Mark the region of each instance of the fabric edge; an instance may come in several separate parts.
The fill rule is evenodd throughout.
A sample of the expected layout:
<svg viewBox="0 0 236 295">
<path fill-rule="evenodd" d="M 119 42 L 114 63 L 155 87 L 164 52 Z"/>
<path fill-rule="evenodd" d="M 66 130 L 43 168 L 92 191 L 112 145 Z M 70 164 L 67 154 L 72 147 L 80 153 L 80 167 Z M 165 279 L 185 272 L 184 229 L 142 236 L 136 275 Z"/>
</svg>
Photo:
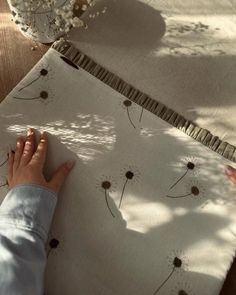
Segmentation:
<svg viewBox="0 0 236 295">
<path fill-rule="evenodd" d="M 149 111 L 168 123 L 185 133 L 208 148 L 224 157 L 226 159 L 235 163 L 236 163 L 236 147 L 222 140 L 217 136 L 213 135 L 209 130 L 200 127 L 191 121 L 186 119 L 181 115 L 139 90 L 133 86 L 127 83 L 119 77 L 105 68 L 98 64 L 93 60 L 74 46 L 73 44 L 67 41 L 55 41 L 51 47 L 67 58 L 71 62 L 75 65 L 81 67 L 92 75 L 140 106 L 146 110 Z"/>
</svg>

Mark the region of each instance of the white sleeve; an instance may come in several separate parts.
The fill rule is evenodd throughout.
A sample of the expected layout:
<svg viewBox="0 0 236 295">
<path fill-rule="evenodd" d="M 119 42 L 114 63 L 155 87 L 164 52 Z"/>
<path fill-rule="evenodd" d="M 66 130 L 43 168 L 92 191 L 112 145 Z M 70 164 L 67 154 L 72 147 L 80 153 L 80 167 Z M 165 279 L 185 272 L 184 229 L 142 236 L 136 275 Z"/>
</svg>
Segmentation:
<svg viewBox="0 0 236 295">
<path fill-rule="evenodd" d="M 32 184 L 26 185 L 19 185 L 10 190 L 3 201 L 0 207 L 0 294 L 9 295 L 42 295 L 44 290 L 44 274 L 46 263 L 46 254 L 45 245 L 56 205 L 57 201 L 56 193 L 37 185 Z"/>
</svg>

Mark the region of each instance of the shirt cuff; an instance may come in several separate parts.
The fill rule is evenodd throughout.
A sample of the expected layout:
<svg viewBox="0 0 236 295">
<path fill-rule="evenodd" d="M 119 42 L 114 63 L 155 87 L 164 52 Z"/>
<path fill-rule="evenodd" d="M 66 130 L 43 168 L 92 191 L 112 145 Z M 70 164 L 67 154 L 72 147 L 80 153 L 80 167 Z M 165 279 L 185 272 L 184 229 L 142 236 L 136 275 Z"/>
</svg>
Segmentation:
<svg viewBox="0 0 236 295">
<path fill-rule="evenodd" d="M 42 186 L 34 184 L 27 184 L 25 185 L 18 185 L 11 189 L 6 196 L 3 201 L 0 207 L 0 226 L 5 224 L 31 231 L 33 231 L 39 235 L 46 242 L 48 234 L 51 224 L 57 201 L 57 194 L 54 192 Z"/>
</svg>

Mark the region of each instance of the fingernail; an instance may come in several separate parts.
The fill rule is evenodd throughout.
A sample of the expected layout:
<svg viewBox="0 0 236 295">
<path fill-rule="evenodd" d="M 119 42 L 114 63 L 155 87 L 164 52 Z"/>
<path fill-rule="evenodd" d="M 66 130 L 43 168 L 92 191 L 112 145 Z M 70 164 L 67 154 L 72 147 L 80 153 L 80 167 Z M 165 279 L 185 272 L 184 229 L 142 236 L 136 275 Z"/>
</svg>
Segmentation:
<svg viewBox="0 0 236 295">
<path fill-rule="evenodd" d="M 27 131 L 27 136 L 31 135 L 32 132 L 30 127 Z"/>
<path fill-rule="evenodd" d="M 73 167 L 75 163 L 75 161 L 67 161 L 66 164 L 68 169 L 71 170 Z"/>
<path fill-rule="evenodd" d="M 235 171 L 233 167 L 229 166 L 226 166 L 225 171 L 226 174 L 230 176 L 232 176 L 233 175 Z"/>
<path fill-rule="evenodd" d="M 44 131 L 42 131 L 40 132 L 41 138 L 44 138 L 46 136 L 46 132 Z"/>
</svg>

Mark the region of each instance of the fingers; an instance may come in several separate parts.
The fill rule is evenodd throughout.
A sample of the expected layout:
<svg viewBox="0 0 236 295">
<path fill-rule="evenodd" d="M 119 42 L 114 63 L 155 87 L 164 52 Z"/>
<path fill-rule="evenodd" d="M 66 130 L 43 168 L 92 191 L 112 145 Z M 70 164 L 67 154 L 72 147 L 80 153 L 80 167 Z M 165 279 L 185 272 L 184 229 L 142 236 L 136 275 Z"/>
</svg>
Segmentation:
<svg viewBox="0 0 236 295">
<path fill-rule="evenodd" d="M 7 175 L 8 185 L 11 180 L 13 176 L 13 167 L 14 159 L 14 155 L 12 151 L 10 151 L 8 155 L 8 171 Z"/>
<path fill-rule="evenodd" d="M 59 166 L 59 167 L 55 172 L 50 182 L 49 183 L 50 188 L 54 191 L 58 193 L 60 190 L 67 176 L 72 169 L 74 165 L 75 162 L 67 162 Z"/>
<path fill-rule="evenodd" d="M 47 136 L 45 132 L 42 132 L 40 136 L 40 141 L 36 150 L 31 159 L 30 164 L 38 166 L 42 171 L 45 163 L 46 157 L 47 152 L 48 140 Z"/>
<path fill-rule="evenodd" d="M 226 166 L 225 171 L 226 176 L 227 176 L 232 183 L 236 184 L 236 169 L 234 169 L 234 168 L 230 166 Z"/>
<path fill-rule="evenodd" d="M 24 148 L 25 140 L 23 137 L 19 137 L 17 140 L 16 147 L 15 155 L 14 156 L 13 171 L 17 171 L 15 170 L 19 167 L 20 163 Z"/>
<path fill-rule="evenodd" d="M 20 165 L 22 166 L 26 166 L 30 161 L 34 153 L 35 145 L 35 136 L 34 129 L 30 128 L 27 132 L 27 136 L 24 147 L 23 153 L 21 159 Z"/>
</svg>

